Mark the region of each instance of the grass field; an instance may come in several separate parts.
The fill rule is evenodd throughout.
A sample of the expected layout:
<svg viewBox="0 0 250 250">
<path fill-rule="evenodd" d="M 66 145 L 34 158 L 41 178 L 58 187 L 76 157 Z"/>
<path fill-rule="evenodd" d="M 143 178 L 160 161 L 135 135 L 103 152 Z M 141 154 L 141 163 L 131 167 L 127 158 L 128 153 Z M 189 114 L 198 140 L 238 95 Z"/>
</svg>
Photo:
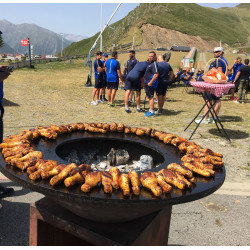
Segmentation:
<svg viewBox="0 0 250 250">
<path fill-rule="evenodd" d="M 40 125 L 44 126 L 52 124 L 67 124 L 73 122 L 82 122 L 86 121 L 108 123 L 112 121 L 123 123 L 127 125 L 136 126 L 145 128 L 149 126 L 161 130 L 178 134 L 188 139 L 196 125 L 192 125 L 185 133 L 183 130 L 201 108 L 203 102 L 201 96 L 190 91 L 185 92 L 183 87 L 177 86 L 169 89 L 163 115 L 149 118 L 144 117 L 143 113 L 136 113 L 134 108 L 132 108 L 132 113 L 127 115 L 124 111 L 124 90 L 118 90 L 115 103 L 116 107 L 109 107 L 105 104 L 94 106 L 90 105 L 91 99 L 91 95 L 93 88 L 86 88 L 85 85 L 89 68 L 83 66 L 83 60 L 79 59 L 70 64 L 69 61 L 36 65 L 35 69 L 25 69 L 15 70 L 11 76 L 4 83 L 4 89 L 5 95 L 4 104 L 5 108 L 4 125 L 4 136 L 18 133 L 23 129 L 27 129 L 36 127 Z M 237 104 L 228 100 L 228 94 L 222 97 L 222 108 L 220 114 L 221 120 L 228 133 L 232 140 L 231 144 L 227 142 L 224 136 L 219 134 L 214 124 L 204 125 L 200 126 L 192 139 L 204 147 L 209 147 L 214 150 L 227 155 L 233 155 L 236 149 L 240 158 L 235 160 L 232 164 L 243 168 L 248 166 L 249 162 L 249 135 L 250 131 L 249 120 L 249 103 L 241 104 Z M 172 55 L 170 63 L 174 65 L 178 63 L 183 55 L 181 54 Z M 140 61 L 146 59 L 148 53 L 144 52 L 145 53 L 136 55 Z M 127 55 L 125 54 L 119 57 L 122 66 L 127 59 Z M 142 92 L 142 108 L 145 96 L 144 89 Z M 145 107 L 148 108 L 148 102 Z"/>
</svg>

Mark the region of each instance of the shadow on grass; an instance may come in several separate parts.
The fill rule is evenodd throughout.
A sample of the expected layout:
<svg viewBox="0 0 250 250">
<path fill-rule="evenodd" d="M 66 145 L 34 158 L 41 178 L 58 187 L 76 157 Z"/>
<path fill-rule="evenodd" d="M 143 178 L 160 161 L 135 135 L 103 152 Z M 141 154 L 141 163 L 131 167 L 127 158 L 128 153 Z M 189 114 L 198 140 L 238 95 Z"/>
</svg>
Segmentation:
<svg viewBox="0 0 250 250">
<path fill-rule="evenodd" d="M 249 134 L 245 132 L 238 130 L 225 129 L 225 130 L 227 133 L 230 139 L 242 139 L 249 138 Z M 223 131 L 222 129 L 220 134 L 216 127 L 212 129 L 209 129 L 209 133 L 220 137 L 224 137 L 226 136 L 224 132 Z"/>
<path fill-rule="evenodd" d="M 11 101 L 4 98 L 3 99 L 3 106 L 20 106 L 20 105 Z"/>
<path fill-rule="evenodd" d="M 242 122 L 243 120 L 243 118 L 239 116 L 231 116 L 221 115 L 223 116 L 219 116 L 221 122 Z"/>
<path fill-rule="evenodd" d="M 177 115 L 183 112 L 186 112 L 184 111 L 180 111 L 168 110 L 164 110 L 162 115 L 170 116 Z"/>
</svg>

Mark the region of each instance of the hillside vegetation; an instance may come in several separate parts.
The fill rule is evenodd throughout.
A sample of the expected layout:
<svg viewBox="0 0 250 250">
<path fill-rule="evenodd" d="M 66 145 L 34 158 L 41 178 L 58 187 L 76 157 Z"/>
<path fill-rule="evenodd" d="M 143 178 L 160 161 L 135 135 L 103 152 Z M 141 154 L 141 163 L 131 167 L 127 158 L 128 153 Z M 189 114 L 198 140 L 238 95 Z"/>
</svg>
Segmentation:
<svg viewBox="0 0 250 250">
<path fill-rule="evenodd" d="M 124 44 L 132 41 L 134 35 L 135 39 L 135 45 L 140 45 L 143 43 L 141 35 L 141 28 L 143 24 L 152 24 L 164 28 L 178 31 L 189 35 L 198 36 L 207 41 L 222 41 L 230 46 L 237 46 L 237 44 L 246 44 L 249 36 L 250 18 L 249 10 L 250 4 L 240 4 L 236 7 L 232 8 L 227 8 L 215 9 L 201 6 L 197 4 L 193 3 L 142 3 L 127 15 L 126 17 L 111 25 L 115 30 L 107 28 L 103 34 L 103 44 L 111 49 L 113 44 Z M 64 54 L 70 55 L 75 54 L 84 54 L 88 53 L 90 48 L 96 39 L 99 33 L 92 37 L 71 45 L 64 50 Z"/>
</svg>

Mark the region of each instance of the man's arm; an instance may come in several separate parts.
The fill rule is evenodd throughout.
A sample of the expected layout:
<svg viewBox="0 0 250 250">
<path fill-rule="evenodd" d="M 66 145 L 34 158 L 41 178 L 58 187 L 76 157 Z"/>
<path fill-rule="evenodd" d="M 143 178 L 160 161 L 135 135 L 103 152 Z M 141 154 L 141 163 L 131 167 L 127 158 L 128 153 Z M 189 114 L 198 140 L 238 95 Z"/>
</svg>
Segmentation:
<svg viewBox="0 0 250 250">
<path fill-rule="evenodd" d="M 169 74 L 169 81 L 172 81 L 174 77 L 174 75 L 173 71 L 170 71 Z"/>
<path fill-rule="evenodd" d="M 235 84 L 239 77 L 241 73 L 242 72 L 238 71 L 235 78 L 233 82 Z"/>
<path fill-rule="evenodd" d="M 159 73 L 158 72 L 154 74 L 152 78 L 148 84 L 148 86 L 152 86 L 153 82 L 158 78 Z"/>
</svg>

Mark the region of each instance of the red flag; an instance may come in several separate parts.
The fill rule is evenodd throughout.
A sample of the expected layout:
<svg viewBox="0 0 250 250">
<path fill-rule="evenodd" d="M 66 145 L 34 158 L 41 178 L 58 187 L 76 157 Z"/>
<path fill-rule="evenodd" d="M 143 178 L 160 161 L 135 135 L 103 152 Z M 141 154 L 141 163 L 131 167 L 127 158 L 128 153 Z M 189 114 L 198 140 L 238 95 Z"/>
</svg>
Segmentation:
<svg viewBox="0 0 250 250">
<path fill-rule="evenodd" d="M 25 40 L 21 40 L 21 45 L 24 46 L 28 46 L 29 44 L 29 40 L 27 39 L 23 39 Z"/>
</svg>

